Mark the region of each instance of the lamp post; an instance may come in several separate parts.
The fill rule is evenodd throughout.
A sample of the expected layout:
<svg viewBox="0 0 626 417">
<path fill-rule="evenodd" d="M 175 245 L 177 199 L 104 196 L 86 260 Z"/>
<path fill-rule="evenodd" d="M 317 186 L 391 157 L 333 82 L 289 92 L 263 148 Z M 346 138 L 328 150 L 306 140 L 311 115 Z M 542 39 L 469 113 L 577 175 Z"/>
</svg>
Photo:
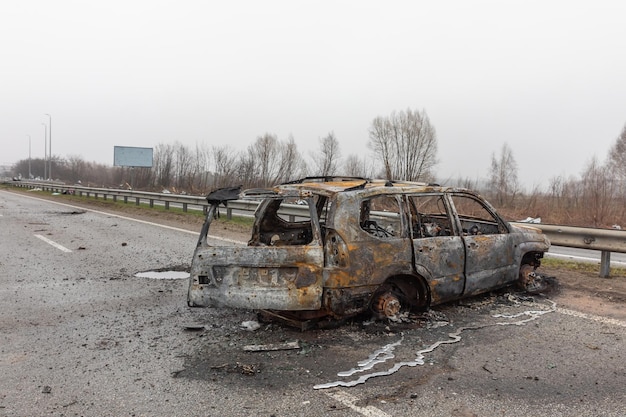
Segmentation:
<svg viewBox="0 0 626 417">
<path fill-rule="evenodd" d="M 31 178 L 31 136 L 29 135 L 27 135 L 29 139 L 29 151 L 28 168 L 29 168 L 28 175 L 28 179 L 30 182 Z"/>
<path fill-rule="evenodd" d="M 49 117 L 49 129 L 48 133 L 49 141 L 49 167 L 48 174 L 51 180 L 52 180 L 52 154 L 51 147 L 52 127 L 52 118 L 50 114 L 44 114 Z"/>
<path fill-rule="evenodd" d="M 44 126 L 44 178 L 43 176 L 44 182 L 47 178 L 47 158 L 48 154 L 47 141 L 47 124 L 42 122 L 41 124 Z"/>
</svg>

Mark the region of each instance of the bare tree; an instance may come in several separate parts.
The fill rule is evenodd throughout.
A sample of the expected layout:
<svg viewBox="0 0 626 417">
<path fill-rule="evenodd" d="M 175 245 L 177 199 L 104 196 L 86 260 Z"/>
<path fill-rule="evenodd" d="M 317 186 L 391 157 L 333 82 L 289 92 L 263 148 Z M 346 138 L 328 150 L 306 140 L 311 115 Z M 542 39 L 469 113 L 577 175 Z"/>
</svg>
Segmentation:
<svg viewBox="0 0 626 417">
<path fill-rule="evenodd" d="M 44 165 L 48 162 L 41 158 L 34 158 L 30 160 L 31 173 L 34 178 L 44 178 Z M 17 162 L 13 167 L 13 172 L 21 174 L 23 178 L 27 178 L 29 170 L 29 159 L 24 159 Z M 5 174 L 7 176 L 11 176 L 11 170 L 7 170 Z"/>
<path fill-rule="evenodd" d="M 610 170 L 613 174 L 612 180 L 616 182 L 617 191 L 615 196 L 622 208 L 622 213 L 621 217 L 623 217 L 626 212 L 626 125 L 625 125 L 613 146 L 611 148 L 609 152 L 607 164 Z"/>
<path fill-rule="evenodd" d="M 623 128 L 621 133 L 616 140 L 616 141 L 609 151 L 608 160 L 608 165 L 612 171 L 622 180 L 626 180 L 626 124 Z"/>
<path fill-rule="evenodd" d="M 87 164 L 81 156 L 77 155 L 69 155 L 66 161 L 66 164 L 69 170 L 68 174 L 69 178 L 72 182 L 76 182 L 84 178 L 86 166 Z"/>
<path fill-rule="evenodd" d="M 239 181 L 236 174 L 238 169 L 237 154 L 228 147 L 226 146 L 221 146 L 219 147 L 213 147 L 213 152 L 212 150 L 214 169 L 213 188 L 218 188 L 228 186 L 236 186 Z"/>
<path fill-rule="evenodd" d="M 506 143 L 502 146 L 499 157 L 492 153 L 491 170 L 489 177 L 489 184 L 496 203 L 501 206 L 507 206 L 512 204 L 516 195 L 519 191 L 519 186 L 517 172 L 517 164 L 513 156 L 511 148 Z"/>
<path fill-rule="evenodd" d="M 469 189 L 477 189 L 478 187 L 478 181 L 474 180 L 469 177 L 464 177 L 466 178 L 458 178 L 456 182 L 461 185 L 459 186 L 461 187 Z"/>
<path fill-rule="evenodd" d="M 248 147 L 249 158 L 257 161 L 259 186 L 266 187 L 275 184 L 280 176 L 281 166 L 281 153 L 280 144 L 276 136 L 268 133 L 258 137 L 254 143 Z"/>
<path fill-rule="evenodd" d="M 351 154 L 346 157 L 343 166 L 343 172 L 348 176 L 371 178 L 375 176 L 376 169 L 376 165 L 373 161 L 361 156 L 355 154 Z"/>
<path fill-rule="evenodd" d="M 240 152 L 236 165 L 236 176 L 238 180 L 245 188 L 257 187 L 261 186 L 258 179 L 259 175 L 259 169 L 258 162 L 254 153 L 249 147 L 247 152 Z"/>
<path fill-rule="evenodd" d="M 174 161 L 175 183 L 176 187 L 180 190 L 187 189 L 191 187 L 192 182 L 191 178 L 193 174 L 193 166 L 194 156 L 189 149 L 183 144 L 177 141 L 174 146 Z"/>
<path fill-rule="evenodd" d="M 169 187 L 173 179 L 174 167 L 174 147 L 170 144 L 159 144 L 154 148 L 153 164 L 153 168 L 155 172 L 155 179 L 156 183 L 154 186 Z"/>
<path fill-rule="evenodd" d="M 338 160 L 340 157 L 340 152 L 339 143 L 334 133 L 330 131 L 326 137 L 319 139 L 319 152 L 313 155 L 313 159 L 315 166 L 315 172 L 312 174 L 319 176 L 330 176 L 335 175 L 338 167 Z"/>
<path fill-rule="evenodd" d="M 343 167 L 343 172 L 348 176 L 352 176 L 357 177 L 361 176 L 365 177 L 361 159 L 358 155 L 351 154 L 345 159 Z"/>
<path fill-rule="evenodd" d="M 240 160 L 241 169 L 246 175 L 246 182 L 251 186 L 266 187 L 280 183 L 292 178 L 304 169 L 304 163 L 298 151 L 295 142 L 291 136 L 285 143 L 278 140 L 277 136 L 267 133 L 265 135 L 258 137 L 254 143 L 248 147 L 247 155 L 243 156 Z"/>
<path fill-rule="evenodd" d="M 594 227 L 607 226 L 613 216 L 614 198 L 617 190 L 615 181 L 612 178 L 612 171 L 608 165 L 603 166 L 599 164 L 596 157 L 593 157 L 585 169 L 582 175 L 582 199 L 586 208 L 585 212 L 586 216 L 585 220 L 591 223 Z"/>
<path fill-rule="evenodd" d="M 393 111 L 389 117 L 378 117 L 374 119 L 369 131 L 369 147 L 375 152 L 376 158 L 382 162 L 386 178 L 391 179 L 415 181 L 431 179 L 432 175 L 432 170 L 436 163 L 437 145 L 436 132 L 425 111 L 419 112 L 408 109 L 397 113 Z"/>
<path fill-rule="evenodd" d="M 278 177 L 283 182 L 306 176 L 307 168 L 304 160 L 298 150 L 294 138 L 290 135 L 288 139 L 281 147 L 282 148 L 281 155 L 281 168 Z"/>
<path fill-rule="evenodd" d="M 207 191 L 208 186 L 208 182 L 210 162 L 210 151 L 206 143 L 200 144 L 196 143 L 195 158 L 194 163 L 192 192 L 195 192 L 196 190 Z"/>
</svg>

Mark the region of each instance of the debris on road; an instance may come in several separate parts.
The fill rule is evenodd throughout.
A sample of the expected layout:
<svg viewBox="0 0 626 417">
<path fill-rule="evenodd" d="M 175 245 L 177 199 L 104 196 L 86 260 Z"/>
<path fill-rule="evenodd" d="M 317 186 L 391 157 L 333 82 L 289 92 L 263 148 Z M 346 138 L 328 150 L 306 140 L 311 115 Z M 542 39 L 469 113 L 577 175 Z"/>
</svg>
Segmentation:
<svg viewBox="0 0 626 417">
<path fill-rule="evenodd" d="M 254 331 L 258 330 L 260 327 L 259 321 L 251 320 L 249 321 L 245 321 L 241 323 L 240 327 L 245 330 L 250 331 Z"/>
<path fill-rule="evenodd" d="M 260 372 L 257 367 L 258 366 L 252 365 L 237 363 L 236 365 L 236 369 L 242 373 L 240 374 L 249 375 L 253 375 L 259 372 Z"/>
<path fill-rule="evenodd" d="M 255 352 L 268 351 L 287 350 L 300 349 L 300 345 L 299 341 L 294 341 L 292 342 L 288 342 L 275 344 L 255 345 L 247 345 L 243 347 L 243 351 Z"/>
<path fill-rule="evenodd" d="M 200 324 L 187 324 L 183 327 L 188 331 L 198 331 L 205 330 L 205 326 Z"/>
</svg>

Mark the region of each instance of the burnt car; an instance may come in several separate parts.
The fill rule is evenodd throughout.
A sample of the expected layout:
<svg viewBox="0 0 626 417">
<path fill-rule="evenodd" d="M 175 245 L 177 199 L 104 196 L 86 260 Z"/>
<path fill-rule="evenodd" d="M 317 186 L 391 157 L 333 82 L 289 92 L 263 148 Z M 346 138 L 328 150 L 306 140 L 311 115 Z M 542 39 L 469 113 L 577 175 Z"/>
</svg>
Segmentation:
<svg viewBox="0 0 626 417">
<path fill-rule="evenodd" d="M 466 189 L 411 182 L 339 177 L 311 177 L 265 189 L 248 190 L 240 193 L 238 189 L 219 190 L 207 196 L 210 206 L 193 256 L 188 297 L 188 306 L 227 307 L 263 310 L 301 320 L 310 320 L 322 317 L 345 318 L 370 310 L 381 317 L 394 317 L 403 310 L 420 309 L 518 283 L 527 287 L 538 276 L 535 272 L 551 243 L 537 228 L 513 226 L 499 216 L 494 208 L 478 194 Z M 208 231 L 219 205 L 235 199 L 259 201 L 250 240 L 246 246 L 212 246 L 207 243 Z"/>
</svg>

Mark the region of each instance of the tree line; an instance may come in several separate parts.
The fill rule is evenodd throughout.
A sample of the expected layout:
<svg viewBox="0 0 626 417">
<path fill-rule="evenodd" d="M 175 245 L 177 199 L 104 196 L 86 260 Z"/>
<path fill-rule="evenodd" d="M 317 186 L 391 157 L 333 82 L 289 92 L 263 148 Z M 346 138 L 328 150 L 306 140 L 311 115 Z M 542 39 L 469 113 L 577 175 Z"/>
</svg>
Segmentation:
<svg viewBox="0 0 626 417">
<path fill-rule="evenodd" d="M 164 188 L 191 193 L 199 193 L 224 186 L 241 185 L 245 188 L 265 187 L 307 176 L 330 176 L 337 175 L 425 181 L 433 178 L 437 147 L 436 133 L 425 111 L 406 110 L 394 113 L 387 117 L 376 117 L 370 129 L 368 147 L 374 152 L 370 155 L 351 154 L 343 157 L 337 137 L 332 131 L 318 140 L 318 150 L 304 156 L 291 136 L 281 141 L 275 134 L 266 133 L 258 137 L 245 149 L 239 150 L 226 145 L 212 145 L 206 142 L 190 147 L 179 142 L 158 144 L 153 149 L 153 166 L 149 168 L 112 167 L 87 161 L 78 156 L 71 156 L 67 158 L 53 157 L 51 164 L 55 178 L 67 182 L 80 182 L 106 187 L 130 184 L 137 188 L 159 191 Z M 30 160 L 30 171 L 33 177 L 43 177 L 45 172 L 43 159 Z M 26 178 L 29 171 L 29 160 L 20 160 L 13 169 Z"/>
<path fill-rule="evenodd" d="M 436 181 L 437 145 L 436 131 L 425 111 L 414 111 L 409 109 L 374 118 L 369 126 L 368 153 L 343 155 L 336 135 L 332 132 L 318 139 L 318 150 L 303 156 L 292 136 L 281 140 L 275 134 L 267 133 L 259 136 L 243 150 L 224 145 L 214 145 L 203 143 L 190 147 L 179 142 L 158 144 L 153 149 L 153 168 L 113 167 L 83 160 L 80 156 L 54 157 L 51 162 L 55 178 L 62 181 L 100 187 L 131 187 L 143 190 L 181 192 L 192 194 L 203 194 L 213 189 L 227 186 L 240 185 L 244 188 L 262 188 L 308 176 L 331 176 L 335 175 L 429 182 Z M 529 192 L 522 190 L 518 178 L 518 167 L 511 149 L 506 142 L 498 152 L 493 152 L 487 178 L 483 181 L 466 179 L 446 180 L 448 184 L 477 190 L 483 194 L 512 220 L 522 216 L 539 217 L 549 223 L 599 227 L 609 227 L 613 224 L 626 224 L 626 124 L 603 163 L 594 156 L 579 176 L 549 178 L 547 190 L 534 189 Z M 16 173 L 27 179 L 29 168 L 33 177 L 44 177 L 44 159 L 20 160 L 14 165 L 12 177 Z"/>
<path fill-rule="evenodd" d="M 557 176 L 548 179 L 547 190 L 534 189 L 529 192 L 523 192 L 517 179 L 517 165 L 510 147 L 505 143 L 498 154 L 493 153 L 488 184 L 484 192 L 496 207 L 509 214 L 509 218 L 525 218 L 526 214 L 531 217 L 540 217 L 547 223 L 589 227 L 626 228 L 626 124 L 602 162 L 595 155 L 584 167 L 579 176 Z"/>
</svg>

